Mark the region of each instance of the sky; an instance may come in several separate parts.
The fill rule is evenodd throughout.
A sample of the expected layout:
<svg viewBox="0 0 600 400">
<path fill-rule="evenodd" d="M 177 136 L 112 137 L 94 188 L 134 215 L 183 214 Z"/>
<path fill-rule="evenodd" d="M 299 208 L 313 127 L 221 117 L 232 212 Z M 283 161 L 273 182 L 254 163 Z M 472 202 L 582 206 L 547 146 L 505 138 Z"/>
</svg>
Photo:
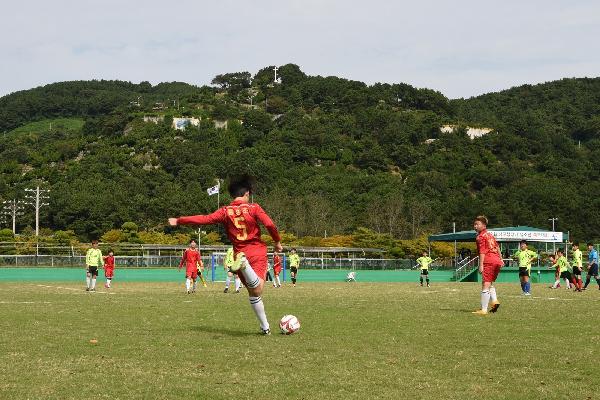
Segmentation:
<svg viewBox="0 0 600 400">
<path fill-rule="evenodd" d="M 20 0 L 15 2 L 3 1 L 0 16 L 0 95 L 60 81 L 99 79 L 116 79 L 134 82 L 149 81 L 153 84 L 166 81 L 180 81 L 198 85 L 208 84 L 216 74 L 243 71 L 254 73 L 265 66 L 295 63 L 308 75 L 336 76 L 368 83 L 402 83 L 438 90 L 450 98 L 470 97 L 528 83 L 532 84 L 570 77 L 600 77 L 600 2 L 591 0 L 547 1 L 530 0 L 474 1 L 289 0 L 245 0 L 161 0 L 62 0 L 44 1 Z"/>
</svg>

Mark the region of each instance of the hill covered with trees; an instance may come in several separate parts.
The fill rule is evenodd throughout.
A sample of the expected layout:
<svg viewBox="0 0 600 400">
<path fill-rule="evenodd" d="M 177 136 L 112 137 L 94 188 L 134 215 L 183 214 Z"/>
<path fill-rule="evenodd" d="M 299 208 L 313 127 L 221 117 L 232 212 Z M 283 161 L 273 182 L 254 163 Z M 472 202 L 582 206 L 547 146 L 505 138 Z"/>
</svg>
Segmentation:
<svg viewBox="0 0 600 400">
<path fill-rule="evenodd" d="M 41 225 L 55 230 L 72 231 L 83 240 L 99 236 L 132 220 L 144 231 L 170 232 L 164 225 L 167 216 L 210 212 L 216 208 L 217 196 L 209 197 L 205 189 L 234 173 L 249 172 L 258 178 L 259 186 L 254 199 L 262 204 L 286 233 L 301 237 L 320 237 L 365 232 L 377 233 L 386 240 L 411 239 L 427 233 L 448 230 L 455 221 L 458 229 L 468 229 L 474 214 L 487 213 L 494 225 L 530 225 L 549 228 L 548 217 L 559 217 L 558 230 L 571 231 L 577 241 L 600 237 L 597 223 L 600 211 L 598 168 L 596 163 L 600 158 L 600 79 L 566 79 L 534 86 L 528 85 L 469 99 L 450 100 L 434 90 L 415 88 L 406 84 L 367 84 L 334 77 L 306 76 L 295 64 L 278 67 L 279 82 L 273 82 L 275 67 L 267 67 L 253 75 L 246 71 L 215 76 L 212 86 L 198 87 L 179 82 L 157 84 L 110 81 L 61 82 L 0 97 L 0 171 L 0 200 L 23 198 L 25 188 L 41 184 L 51 190 L 49 205 L 43 209 Z M 173 118 L 195 118 L 199 123 L 182 130 L 173 129 Z M 467 135 L 467 127 L 489 127 L 494 131 L 474 140 Z M 19 218 L 19 229 L 34 223 L 32 211 Z M 442 133 L 441 126 L 451 126 L 453 131 Z M 230 199 L 223 193 L 222 203 Z"/>
</svg>

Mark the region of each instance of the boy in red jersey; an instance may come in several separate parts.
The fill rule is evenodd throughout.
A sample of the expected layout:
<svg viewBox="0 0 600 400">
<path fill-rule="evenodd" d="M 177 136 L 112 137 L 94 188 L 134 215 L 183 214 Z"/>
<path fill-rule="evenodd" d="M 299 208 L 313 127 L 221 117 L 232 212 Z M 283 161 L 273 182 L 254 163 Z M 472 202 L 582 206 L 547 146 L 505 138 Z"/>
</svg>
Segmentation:
<svg viewBox="0 0 600 400">
<path fill-rule="evenodd" d="M 114 253 L 112 249 L 108 250 L 108 255 L 104 257 L 104 270 L 106 282 L 105 284 L 105 288 L 110 288 L 114 273 Z"/>
<path fill-rule="evenodd" d="M 254 180 L 247 175 L 231 180 L 228 189 L 230 194 L 234 199 L 230 205 L 221 208 L 209 215 L 201 215 L 173 218 L 169 218 L 169 224 L 173 226 L 180 224 L 197 224 L 201 225 L 216 224 L 223 224 L 234 249 L 235 262 L 231 270 L 238 275 L 245 285 L 248 291 L 250 304 L 259 321 L 262 333 L 266 335 L 270 335 L 270 327 L 266 315 L 262 298 L 262 294 L 267 267 L 267 247 L 260 237 L 259 222 L 263 224 L 275 243 L 275 250 L 281 252 L 282 248 L 278 231 L 271 219 L 257 203 L 249 203 L 249 199 L 254 187 Z"/>
<path fill-rule="evenodd" d="M 179 271 L 185 263 L 186 267 L 186 292 L 189 294 L 195 292 L 196 288 L 196 282 L 198 275 L 198 265 L 202 265 L 202 262 L 200 258 L 200 252 L 198 251 L 196 241 L 192 239 L 189 246 L 183 253 L 182 258 L 179 265 Z"/>
<path fill-rule="evenodd" d="M 484 216 L 477 216 L 474 221 L 474 228 L 477 233 L 476 243 L 479 256 L 479 271 L 482 275 L 481 309 L 473 312 L 474 314 L 483 315 L 487 315 L 489 303 L 491 299 L 492 304 L 490 312 L 496 312 L 500 305 L 497 299 L 496 290 L 493 284 L 497 277 L 503 264 L 503 262 L 499 247 L 495 238 L 492 234 L 487 231 L 488 218 Z"/>
<path fill-rule="evenodd" d="M 276 250 L 273 255 L 273 274 L 274 272 L 273 286 L 278 288 L 282 286 L 281 285 L 279 276 L 282 269 L 281 258 L 278 252 Z"/>
</svg>

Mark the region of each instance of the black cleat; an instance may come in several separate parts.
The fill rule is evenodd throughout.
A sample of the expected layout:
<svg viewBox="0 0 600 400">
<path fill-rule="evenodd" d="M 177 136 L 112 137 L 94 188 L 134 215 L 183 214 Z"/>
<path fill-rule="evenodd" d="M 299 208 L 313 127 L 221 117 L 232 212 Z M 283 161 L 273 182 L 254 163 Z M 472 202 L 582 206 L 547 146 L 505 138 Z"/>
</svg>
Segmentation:
<svg viewBox="0 0 600 400">
<path fill-rule="evenodd" d="M 269 329 L 261 329 L 261 331 L 262 335 L 268 336 L 266 335 L 271 335 L 271 330 Z"/>
<path fill-rule="evenodd" d="M 229 289 L 230 288 L 225 288 L 223 292 L 224 293 L 228 293 Z"/>
</svg>

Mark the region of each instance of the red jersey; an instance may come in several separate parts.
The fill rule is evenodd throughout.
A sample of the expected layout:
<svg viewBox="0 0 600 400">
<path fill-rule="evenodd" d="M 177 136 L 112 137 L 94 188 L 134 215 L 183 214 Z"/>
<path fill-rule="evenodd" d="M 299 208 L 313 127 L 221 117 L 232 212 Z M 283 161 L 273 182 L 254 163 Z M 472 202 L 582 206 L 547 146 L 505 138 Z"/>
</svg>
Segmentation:
<svg viewBox="0 0 600 400">
<path fill-rule="evenodd" d="M 187 269 L 196 269 L 197 267 L 197 263 L 199 263 L 201 254 L 200 253 L 197 249 L 195 250 L 189 248 L 184 251 L 182 258 L 180 262 L 179 267 L 180 269 L 185 263 Z"/>
<path fill-rule="evenodd" d="M 104 259 L 104 268 L 107 269 L 114 269 L 114 256 L 105 256 Z"/>
<path fill-rule="evenodd" d="M 484 264 L 489 265 L 503 265 L 501 254 L 498 244 L 494 236 L 486 230 L 482 230 L 478 235 L 476 239 L 478 254 L 485 254 Z"/>
<path fill-rule="evenodd" d="M 177 224 L 193 224 L 206 225 L 219 223 L 224 225 L 227 231 L 227 235 L 233 246 L 236 253 L 243 251 L 247 247 L 255 247 L 256 245 L 266 247 L 260 236 L 261 232 L 258 223 L 262 223 L 269 233 L 273 240 L 277 242 L 281 240 L 277 228 L 271 219 L 261 207 L 261 206 L 255 203 L 249 204 L 237 199 L 229 205 L 221 208 L 209 215 L 201 215 L 182 217 L 177 219 Z"/>
<path fill-rule="evenodd" d="M 274 255 L 273 260 L 274 265 L 273 268 L 276 273 L 278 273 L 282 268 L 281 264 L 281 260 L 280 256 L 276 255 Z"/>
</svg>

